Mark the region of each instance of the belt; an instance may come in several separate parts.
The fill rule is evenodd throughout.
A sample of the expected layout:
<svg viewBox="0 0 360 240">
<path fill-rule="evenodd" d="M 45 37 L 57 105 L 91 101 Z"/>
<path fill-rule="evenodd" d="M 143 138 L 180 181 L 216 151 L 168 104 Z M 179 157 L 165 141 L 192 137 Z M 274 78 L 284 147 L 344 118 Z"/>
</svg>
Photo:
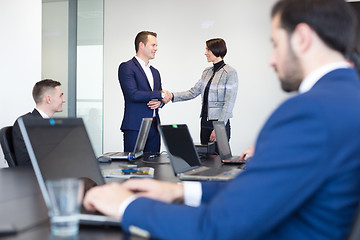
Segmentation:
<svg viewBox="0 0 360 240">
<path fill-rule="evenodd" d="M 208 107 L 211 108 L 219 108 L 224 106 L 225 104 L 225 102 L 223 101 L 221 102 L 217 101 L 219 102 L 214 102 L 210 101 L 212 102 L 209 101 L 208 103 Z"/>
</svg>

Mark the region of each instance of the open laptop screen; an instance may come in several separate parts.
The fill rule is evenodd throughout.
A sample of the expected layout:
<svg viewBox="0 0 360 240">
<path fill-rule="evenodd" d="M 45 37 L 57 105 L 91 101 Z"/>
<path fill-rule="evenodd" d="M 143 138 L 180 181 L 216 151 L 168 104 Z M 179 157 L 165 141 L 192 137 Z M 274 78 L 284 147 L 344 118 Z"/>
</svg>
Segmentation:
<svg viewBox="0 0 360 240">
<path fill-rule="evenodd" d="M 198 155 L 196 151 L 190 134 L 187 125 L 184 124 L 180 125 L 160 125 L 160 132 L 166 146 L 173 168 L 176 173 L 181 173 L 189 170 L 195 167 L 200 166 L 200 161 Z"/>
<path fill-rule="evenodd" d="M 91 144 L 82 119 L 76 118 L 58 119 L 22 119 L 18 122 L 23 136 L 35 171 L 34 161 L 37 165 L 44 180 L 70 177 L 81 178 L 89 178 L 99 185 L 106 183 L 102 176 Z M 31 145 L 31 150 L 28 146 L 27 140 L 29 140 Z M 28 137 L 24 136 L 25 133 Z M 31 153 L 33 150 L 33 156 Z"/>
<path fill-rule="evenodd" d="M 227 135 L 225 125 L 223 121 L 213 121 L 213 124 L 216 136 L 216 141 L 218 145 L 218 148 L 221 159 L 225 159 L 233 157 L 232 156 L 230 146 L 229 144 Z"/>
<path fill-rule="evenodd" d="M 143 152 L 145 147 L 149 132 L 152 122 L 152 118 L 143 118 L 141 124 L 140 128 L 134 149 L 134 153 Z"/>
</svg>

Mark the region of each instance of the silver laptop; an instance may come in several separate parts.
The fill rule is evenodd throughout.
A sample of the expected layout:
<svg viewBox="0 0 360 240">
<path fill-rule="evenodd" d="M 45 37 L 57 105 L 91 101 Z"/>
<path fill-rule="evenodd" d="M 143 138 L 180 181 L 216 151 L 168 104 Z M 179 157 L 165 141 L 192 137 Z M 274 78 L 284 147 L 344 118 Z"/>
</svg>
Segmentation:
<svg viewBox="0 0 360 240">
<path fill-rule="evenodd" d="M 223 169 L 219 168 L 209 168 L 201 165 L 199 157 L 197 153 L 187 126 L 188 125 L 183 124 L 178 125 L 162 125 L 159 127 L 160 133 L 165 144 L 170 161 L 174 171 L 177 176 L 182 180 L 197 180 L 208 181 L 212 180 L 219 181 L 224 181 L 229 180 L 233 178 L 243 170 L 237 168 L 227 171 Z"/>
<path fill-rule="evenodd" d="M 228 141 L 227 135 L 224 122 L 222 121 L 213 121 L 213 125 L 215 132 L 217 145 L 218 147 L 219 153 L 221 160 L 222 163 L 236 163 L 234 164 L 246 163 L 246 161 L 244 160 L 240 160 L 240 156 L 232 156 L 230 145 Z"/>
<path fill-rule="evenodd" d="M 149 132 L 152 122 L 152 118 L 143 118 L 141 124 L 137 138 L 136 143 L 134 147 L 134 151 L 132 152 L 112 152 L 104 153 L 103 156 L 109 157 L 112 159 L 128 159 L 130 160 L 138 158 L 142 156 L 145 147 Z"/>
<path fill-rule="evenodd" d="M 70 178 L 80 178 L 84 180 L 86 190 L 96 185 L 101 185 L 105 183 L 84 125 L 83 120 L 78 118 L 58 119 L 26 119 L 20 118 L 18 122 L 37 179 L 45 202 L 49 209 L 51 203 L 46 185 L 46 181 L 51 179 Z M 81 213 L 79 218 L 81 224 L 121 226 L 119 221 L 113 218 L 98 214 L 92 213 Z M 86 211 L 83 207 L 81 211 Z"/>
</svg>

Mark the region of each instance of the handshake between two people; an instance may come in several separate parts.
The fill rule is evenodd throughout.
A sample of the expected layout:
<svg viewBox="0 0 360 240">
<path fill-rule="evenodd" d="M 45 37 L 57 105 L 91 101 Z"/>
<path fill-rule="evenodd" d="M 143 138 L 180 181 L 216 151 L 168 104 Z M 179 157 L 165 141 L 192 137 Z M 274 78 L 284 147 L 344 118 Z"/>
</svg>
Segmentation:
<svg viewBox="0 0 360 240">
<path fill-rule="evenodd" d="M 162 90 L 161 92 L 165 95 L 161 100 L 160 102 L 158 99 L 153 99 L 148 102 L 147 105 L 150 109 L 156 109 L 160 107 L 161 103 L 167 104 L 167 103 L 171 101 L 173 97 L 172 93 L 166 90 Z"/>
<path fill-rule="evenodd" d="M 166 90 L 162 90 L 161 92 L 165 94 L 165 95 L 164 99 L 163 97 L 161 101 L 165 104 L 166 104 L 172 100 L 173 96 L 174 95 L 170 92 Z"/>
</svg>

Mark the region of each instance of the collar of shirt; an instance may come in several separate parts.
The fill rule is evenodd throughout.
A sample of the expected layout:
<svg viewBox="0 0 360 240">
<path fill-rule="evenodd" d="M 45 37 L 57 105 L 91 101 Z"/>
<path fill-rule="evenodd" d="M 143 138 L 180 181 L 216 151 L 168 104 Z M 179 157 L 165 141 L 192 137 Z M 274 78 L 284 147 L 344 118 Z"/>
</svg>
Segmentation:
<svg viewBox="0 0 360 240">
<path fill-rule="evenodd" d="M 151 64 L 150 66 L 150 61 L 147 66 L 144 61 L 142 59 L 135 55 L 135 57 L 138 61 L 142 67 L 143 68 L 150 68 Z"/>
<path fill-rule="evenodd" d="M 147 78 L 150 86 L 152 90 L 154 87 L 154 81 L 152 73 L 150 67 L 151 66 L 150 63 L 146 66 L 145 67 L 145 62 L 141 59 L 139 57 L 135 56 L 136 60 L 137 59 L 141 66 L 143 70 L 144 71 Z"/>
<path fill-rule="evenodd" d="M 219 71 L 219 68 L 223 66 L 224 64 L 225 66 L 224 60 L 221 61 L 217 63 L 215 63 L 213 69 L 215 73 L 218 69 Z"/>
<path fill-rule="evenodd" d="M 51 118 L 45 113 L 38 108 L 35 107 L 35 109 L 39 112 L 42 117 L 42 118 L 47 119 Z"/>
<path fill-rule="evenodd" d="M 304 93 L 308 91 L 315 85 L 318 80 L 328 73 L 336 69 L 345 68 L 350 68 L 350 64 L 344 61 L 340 61 L 342 62 L 337 62 L 328 64 L 319 68 L 316 70 L 312 72 L 304 79 L 300 85 L 298 92 L 300 93 Z"/>
</svg>

